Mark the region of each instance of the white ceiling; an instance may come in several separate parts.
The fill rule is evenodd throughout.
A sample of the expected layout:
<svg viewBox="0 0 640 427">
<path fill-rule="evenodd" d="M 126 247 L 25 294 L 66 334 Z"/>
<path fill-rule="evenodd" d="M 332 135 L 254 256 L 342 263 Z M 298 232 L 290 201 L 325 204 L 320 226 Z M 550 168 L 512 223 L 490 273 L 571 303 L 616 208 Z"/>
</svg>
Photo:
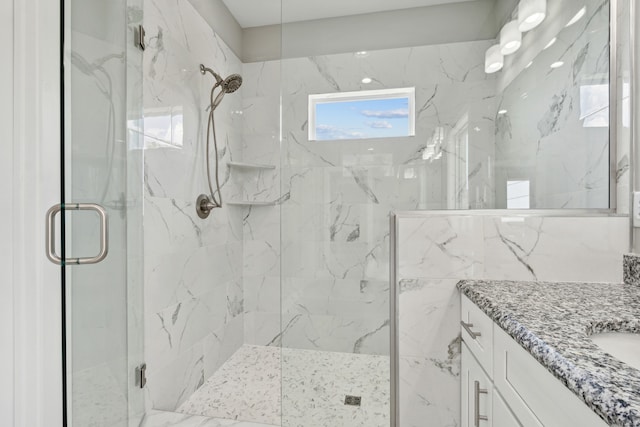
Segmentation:
<svg viewBox="0 0 640 427">
<path fill-rule="evenodd" d="M 293 22 L 369 13 L 436 5 L 456 3 L 470 0 L 222 0 L 241 26 L 245 28 Z"/>
</svg>

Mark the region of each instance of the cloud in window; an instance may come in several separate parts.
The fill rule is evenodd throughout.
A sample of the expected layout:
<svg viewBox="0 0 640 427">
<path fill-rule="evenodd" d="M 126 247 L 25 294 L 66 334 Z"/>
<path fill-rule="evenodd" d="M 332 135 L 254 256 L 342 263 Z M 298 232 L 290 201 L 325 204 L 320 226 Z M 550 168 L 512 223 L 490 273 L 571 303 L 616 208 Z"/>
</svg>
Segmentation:
<svg viewBox="0 0 640 427">
<path fill-rule="evenodd" d="M 369 136 L 367 134 L 355 129 L 346 129 L 335 126 L 323 124 L 319 124 L 316 128 L 316 135 L 318 140 L 328 140 L 351 139 L 359 139 L 366 138 Z"/>
<path fill-rule="evenodd" d="M 410 112 L 406 109 L 397 109 L 393 110 L 380 111 L 370 110 L 364 110 L 360 113 L 366 117 L 373 118 L 386 119 L 403 118 L 407 118 Z"/>
<path fill-rule="evenodd" d="M 392 124 L 385 120 L 381 120 L 383 121 L 377 121 L 365 122 L 366 125 L 371 128 L 376 129 L 389 129 L 393 128 Z"/>
</svg>

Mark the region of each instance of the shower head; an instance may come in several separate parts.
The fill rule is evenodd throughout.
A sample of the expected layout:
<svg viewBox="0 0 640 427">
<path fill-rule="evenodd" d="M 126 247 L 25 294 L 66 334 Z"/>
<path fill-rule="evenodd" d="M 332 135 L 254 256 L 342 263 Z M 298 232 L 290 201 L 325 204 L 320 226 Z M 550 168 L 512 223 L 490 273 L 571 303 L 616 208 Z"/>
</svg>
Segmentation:
<svg viewBox="0 0 640 427">
<path fill-rule="evenodd" d="M 203 75 L 209 72 L 213 75 L 216 80 L 216 84 L 212 87 L 212 96 L 214 88 L 220 87 L 221 91 L 212 102 L 210 107 L 214 109 L 218 106 L 224 97 L 224 95 L 228 93 L 232 93 L 238 90 L 242 84 L 242 77 L 238 74 L 233 74 L 229 76 L 225 79 L 222 79 L 219 74 L 218 74 L 211 69 L 201 64 L 200 67 L 200 71 Z"/>
<path fill-rule="evenodd" d="M 232 93 L 239 89 L 242 84 L 242 77 L 238 74 L 232 74 L 225 79 L 221 84 L 223 92 L 228 93 Z"/>
<path fill-rule="evenodd" d="M 220 86 L 221 90 L 212 103 L 210 108 L 214 109 L 218 107 L 224 97 L 224 95 L 228 93 L 232 93 L 239 89 L 242 83 L 242 77 L 237 74 L 232 74 L 220 83 L 216 83 L 216 86 Z"/>
</svg>

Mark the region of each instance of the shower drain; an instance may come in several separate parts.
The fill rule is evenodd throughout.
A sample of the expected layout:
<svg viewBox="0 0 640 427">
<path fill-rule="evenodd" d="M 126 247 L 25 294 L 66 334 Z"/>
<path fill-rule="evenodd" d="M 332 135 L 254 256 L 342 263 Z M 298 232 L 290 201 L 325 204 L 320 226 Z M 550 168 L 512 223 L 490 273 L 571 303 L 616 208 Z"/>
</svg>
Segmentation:
<svg viewBox="0 0 640 427">
<path fill-rule="evenodd" d="M 354 406 L 361 406 L 361 396 L 357 396 L 347 395 L 346 394 L 344 403 L 345 405 Z"/>
</svg>

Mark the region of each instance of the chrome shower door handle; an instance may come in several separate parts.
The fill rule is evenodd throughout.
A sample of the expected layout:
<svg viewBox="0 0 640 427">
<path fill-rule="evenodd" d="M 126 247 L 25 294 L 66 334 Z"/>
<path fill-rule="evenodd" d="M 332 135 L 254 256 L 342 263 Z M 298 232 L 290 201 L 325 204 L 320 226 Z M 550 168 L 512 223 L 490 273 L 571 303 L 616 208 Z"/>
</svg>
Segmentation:
<svg viewBox="0 0 640 427">
<path fill-rule="evenodd" d="M 100 250 L 98 254 L 92 257 L 72 258 L 68 258 L 64 260 L 56 253 L 55 246 L 55 217 L 63 208 L 62 204 L 53 205 L 47 212 L 46 217 L 46 255 L 49 260 L 55 264 L 62 265 L 76 265 L 93 264 L 98 263 L 105 259 L 108 253 L 109 246 L 108 241 L 108 218 L 105 209 L 99 205 L 90 203 L 75 203 L 63 205 L 65 211 L 75 211 L 86 210 L 98 213 L 100 221 Z"/>
</svg>

